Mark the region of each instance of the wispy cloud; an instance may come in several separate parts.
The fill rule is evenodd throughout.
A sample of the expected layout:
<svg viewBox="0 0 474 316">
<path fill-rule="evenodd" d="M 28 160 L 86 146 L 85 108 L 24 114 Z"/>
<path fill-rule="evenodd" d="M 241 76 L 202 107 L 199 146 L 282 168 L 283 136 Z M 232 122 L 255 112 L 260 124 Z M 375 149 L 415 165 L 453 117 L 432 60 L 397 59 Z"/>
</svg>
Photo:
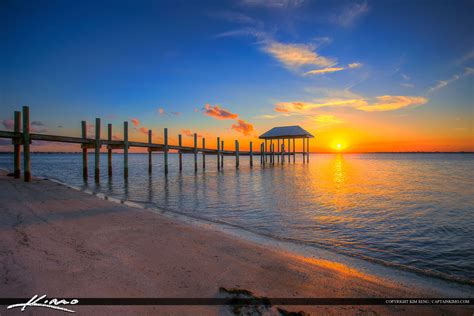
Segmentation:
<svg viewBox="0 0 474 316">
<path fill-rule="evenodd" d="M 362 67 L 362 64 L 360 63 L 352 63 L 345 67 L 331 67 L 320 69 L 311 70 L 304 73 L 306 75 L 318 75 L 323 74 L 336 72 L 348 69 L 353 69 Z"/>
<path fill-rule="evenodd" d="M 428 99 L 424 97 L 402 96 L 394 96 L 386 95 L 384 96 L 380 96 L 376 97 L 377 101 L 374 103 L 356 107 L 359 110 L 369 112 L 392 111 L 411 106 L 427 104 Z"/>
<path fill-rule="evenodd" d="M 203 113 L 208 116 L 214 117 L 214 118 L 222 120 L 227 119 L 237 119 L 238 115 L 218 106 L 219 105 L 211 106 L 210 104 L 206 104 L 204 110 L 203 108 Z"/>
<path fill-rule="evenodd" d="M 328 68 L 318 69 L 305 72 L 305 75 L 314 75 L 330 73 L 335 72 L 341 71 L 345 69 L 344 67 L 330 67 Z"/>
<path fill-rule="evenodd" d="M 162 108 L 158 108 L 156 111 L 160 114 L 159 115 L 175 116 L 179 116 L 181 114 L 180 112 L 176 112 L 172 111 L 169 112 Z"/>
<path fill-rule="evenodd" d="M 263 50 L 273 56 L 287 67 L 290 68 L 296 68 L 309 65 L 323 67 L 329 67 L 333 66 L 337 63 L 334 59 L 321 56 L 315 51 L 315 47 L 310 45 L 300 44 L 285 44 L 274 41 L 271 41 L 264 46 Z"/>
<path fill-rule="evenodd" d="M 366 1 L 358 3 L 351 3 L 344 6 L 340 12 L 331 16 L 330 19 L 332 22 L 343 27 L 349 27 L 355 24 L 358 19 L 364 15 L 369 12 L 369 7 Z"/>
<path fill-rule="evenodd" d="M 340 119 L 333 115 L 318 115 L 314 117 L 311 117 L 311 120 L 317 124 L 321 127 L 325 127 L 334 125 L 344 123 L 344 120 Z"/>
<path fill-rule="evenodd" d="M 464 77 L 474 74 L 474 68 L 466 67 L 463 73 L 454 75 L 450 78 L 445 80 L 441 80 L 437 82 L 437 84 L 433 86 L 428 89 L 427 94 L 433 93 L 434 92 L 445 87 L 450 84 Z"/>
<path fill-rule="evenodd" d="M 187 129 L 182 129 L 181 131 L 185 136 L 190 137 L 194 137 L 194 133 L 191 130 Z M 204 137 L 200 134 L 197 134 L 198 139 L 199 138 L 200 138 Z"/>
<path fill-rule="evenodd" d="M 401 83 L 400 85 L 406 88 L 414 88 L 415 86 L 414 84 L 410 83 Z"/>
<path fill-rule="evenodd" d="M 274 109 L 278 112 L 289 113 L 303 113 L 308 112 L 312 110 L 321 108 L 326 107 L 356 107 L 368 105 L 366 101 L 362 99 L 353 99 L 345 100 L 337 99 L 335 100 L 326 100 L 323 102 L 305 102 L 301 101 L 285 102 L 280 102 L 276 104 Z"/>
<path fill-rule="evenodd" d="M 250 135 L 253 130 L 254 130 L 254 126 L 251 124 L 242 120 L 237 120 L 237 124 L 232 124 L 231 128 L 245 135 L 246 136 Z"/>
<path fill-rule="evenodd" d="M 373 101 L 368 100 L 364 98 L 356 99 L 328 99 L 311 102 L 296 101 L 290 102 L 280 102 L 276 104 L 274 110 L 277 112 L 291 114 L 308 114 L 317 109 L 329 107 L 329 108 L 346 107 L 368 112 L 392 111 L 411 106 L 422 105 L 428 102 L 428 99 L 424 97 L 404 96 L 397 96 L 385 95 L 375 97 Z"/>
</svg>

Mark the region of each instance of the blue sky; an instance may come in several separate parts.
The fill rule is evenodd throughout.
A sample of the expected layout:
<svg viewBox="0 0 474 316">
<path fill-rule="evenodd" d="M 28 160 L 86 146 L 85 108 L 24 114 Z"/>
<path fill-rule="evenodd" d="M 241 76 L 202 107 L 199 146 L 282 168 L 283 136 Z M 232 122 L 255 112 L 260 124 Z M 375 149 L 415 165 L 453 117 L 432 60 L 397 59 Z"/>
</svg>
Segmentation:
<svg viewBox="0 0 474 316">
<path fill-rule="evenodd" d="M 413 143 L 431 144 L 422 150 L 472 150 L 474 46 L 472 11 L 474 7 L 473 1 L 369 1 L 238 0 L 226 1 L 2 1 L 0 8 L 2 50 L 0 50 L 0 120 L 6 128 L 14 110 L 26 104 L 30 105 L 34 118 L 43 122 L 43 132 L 77 135 L 81 118 L 91 121 L 97 116 L 118 126 L 124 120 L 138 119 L 135 138 L 141 139 L 140 127 L 160 130 L 166 125 L 175 135 L 187 129 L 208 137 L 220 135 L 230 138 L 254 138 L 271 126 L 298 124 L 321 136 L 321 142 L 314 142 L 315 150 L 326 150 L 336 138 L 343 138 L 353 150 L 375 150 L 385 143 L 383 148 L 397 150 L 396 144 L 407 142 L 402 148 L 415 150 Z M 371 131 L 380 127 L 387 128 L 387 137 L 377 139 Z M 222 110 L 235 114 L 233 118 L 222 117 Z"/>
</svg>

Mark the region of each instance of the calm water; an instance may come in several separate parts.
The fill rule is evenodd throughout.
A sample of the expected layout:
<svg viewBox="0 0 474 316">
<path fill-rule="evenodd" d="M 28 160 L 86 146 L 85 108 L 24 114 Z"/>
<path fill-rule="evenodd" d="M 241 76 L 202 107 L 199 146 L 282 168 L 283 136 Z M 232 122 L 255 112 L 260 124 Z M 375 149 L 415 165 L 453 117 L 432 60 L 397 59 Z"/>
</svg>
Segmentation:
<svg viewBox="0 0 474 316">
<path fill-rule="evenodd" d="M 81 158 L 80 154 L 57 154 L 41 155 L 35 154 L 32 159 L 33 174 L 55 178 L 64 182 L 134 201 L 153 204 L 161 208 L 178 211 L 210 220 L 236 225 L 257 233 L 280 239 L 328 249 L 372 261 L 437 277 L 474 284 L 474 155 L 466 154 L 312 154 L 310 164 L 297 163 L 262 167 L 257 163 L 251 170 L 246 157 L 241 158 L 241 169 L 236 171 L 233 157 L 225 157 L 225 170 L 217 173 L 214 155 L 207 158 L 207 169 L 194 173 L 192 155 L 185 155 L 184 173 L 179 174 L 177 164 L 177 155 L 171 155 L 168 177 L 163 176 L 162 155 L 154 155 L 154 168 L 152 176 L 147 175 L 147 155 L 134 154 L 130 156 L 129 180 L 125 183 L 122 176 L 122 155 L 113 155 L 114 173 L 110 180 L 106 173 L 106 155 L 101 155 L 102 175 L 100 185 L 96 185 L 92 177 L 87 184 L 82 181 Z M 0 155 L 0 167 L 12 168 L 12 156 Z M 93 175 L 93 155 L 90 160 L 90 175 Z"/>
</svg>

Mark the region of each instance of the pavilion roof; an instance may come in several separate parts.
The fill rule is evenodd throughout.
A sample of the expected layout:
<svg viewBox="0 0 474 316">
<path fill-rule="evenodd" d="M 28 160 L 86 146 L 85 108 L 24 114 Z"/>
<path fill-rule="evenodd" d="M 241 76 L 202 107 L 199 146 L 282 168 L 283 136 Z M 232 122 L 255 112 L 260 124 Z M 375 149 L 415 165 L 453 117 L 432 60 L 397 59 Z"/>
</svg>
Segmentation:
<svg viewBox="0 0 474 316">
<path fill-rule="evenodd" d="M 314 136 L 299 126 L 282 126 L 280 127 L 275 127 L 259 136 L 260 139 L 268 139 L 289 138 L 314 138 Z"/>
</svg>

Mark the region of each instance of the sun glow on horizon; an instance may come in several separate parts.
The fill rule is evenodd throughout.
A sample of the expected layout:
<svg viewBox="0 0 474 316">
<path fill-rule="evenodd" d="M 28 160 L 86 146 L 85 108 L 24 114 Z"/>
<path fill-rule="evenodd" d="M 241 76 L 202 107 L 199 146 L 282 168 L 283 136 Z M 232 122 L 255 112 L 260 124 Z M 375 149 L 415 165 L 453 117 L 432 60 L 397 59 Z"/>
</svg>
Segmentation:
<svg viewBox="0 0 474 316">
<path fill-rule="evenodd" d="M 335 139 L 337 140 L 333 140 L 331 144 L 331 148 L 335 151 L 341 152 L 342 151 L 347 147 L 347 143 L 344 141 L 340 139 Z"/>
</svg>

